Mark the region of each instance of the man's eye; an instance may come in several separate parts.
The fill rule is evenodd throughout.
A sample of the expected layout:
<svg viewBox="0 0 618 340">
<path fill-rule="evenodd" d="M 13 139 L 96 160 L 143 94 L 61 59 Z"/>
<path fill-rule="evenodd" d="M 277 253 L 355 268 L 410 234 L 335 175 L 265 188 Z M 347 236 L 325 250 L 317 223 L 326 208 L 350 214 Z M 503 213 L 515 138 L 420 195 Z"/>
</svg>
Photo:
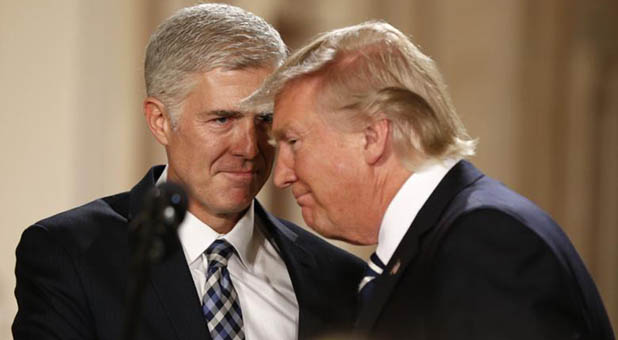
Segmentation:
<svg viewBox="0 0 618 340">
<path fill-rule="evenodd" d="M 265 114 L 261 114 L 257 115 L 257 119 L 261 122 L 268 123 L 268 124 L 272 123 L 273 119 L 273 114 L 271 113 L 263 113 Z"/>
<path fill-rule="evenodd" d="M 230 118 L 228 117 L 220 117 L 213 119 L 213 123 L 214 122 L 218 124 L 223 125 L 229 122 L 230 120 Z"/>
</svg>

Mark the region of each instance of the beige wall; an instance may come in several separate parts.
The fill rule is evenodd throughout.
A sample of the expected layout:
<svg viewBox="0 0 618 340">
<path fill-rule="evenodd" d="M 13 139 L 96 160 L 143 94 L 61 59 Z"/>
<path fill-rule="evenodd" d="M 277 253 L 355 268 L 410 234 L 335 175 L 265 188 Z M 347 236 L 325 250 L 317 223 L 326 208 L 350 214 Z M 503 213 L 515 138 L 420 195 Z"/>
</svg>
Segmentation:
<svg viewBox="0 0 618 340">
<path fill-rule="evenodd" d="M 80 169 L 74 166 L 75 152 L 74 148 L 76 124 L 77 71 L 73 66 L 77 60 L 75 53 L 78 33 L 76 1 L 59 6 L 54 5 L 31 7 L 17 2 L 3 1 L 0 5 L 0 93 L 2 111 L 0 115 L 0 143 L 4 157 L 0 166 L 0 174 L 5 186 L 0 192 L 2 237 L 0 243 L 0 338 L 8 338 L 8 328 L 16 310 L 12 290 L 14 286 L 14 250 L 23 227 L 39 218 L 68 207 L 76 202 L 75 195 L 76 183 L 74 179 Z"/>
<path fill-rule="evenodd" d="M 245 0 L 232 2 L 263 16 L 277 27 L 291 47 L 297 47 L 315 33 L 373 18 L 384 18 L 413 37 L 440 64 L 459 112 L 472 135 L 480 138 L 479 152 L 473 161 L 486 172 L 529 197 L 551 213 L 566 230 L 589 267 L 601 291 L 615 326 L 618 318 L 618 185 L 618 96 L 618 50 L 615 37 L 618 27 L 614 20 L 617 6 L 612 0 L 586 1 L 454 0 L 386 0 L 382 1 L 358 0 L 325 1 Z M 158 22 L 178 8 L 196 1 L 138 0 L 134 1 L 0 0 L 0 140 L 4 156 L 0 171 L 6 185 L 0 194 L 2 236 L 0 240 L 0 338 L 10 338 L 10 327 L 16 308 L 12 292 L 14 285 L 14 250 L 23 229 L 36 220 L 103 195 L 130 188 L 150 165 L 165 160 L 162 152 L 150 137 L 141 116 L 142 87 L 141 62 L 146 39 Z M 278 214 L 303 223 L 289 194 L 266 187 L 259 197 Z M 372 248 L 368 248 L 348 248 L 365 257 Z"/>
</svg>

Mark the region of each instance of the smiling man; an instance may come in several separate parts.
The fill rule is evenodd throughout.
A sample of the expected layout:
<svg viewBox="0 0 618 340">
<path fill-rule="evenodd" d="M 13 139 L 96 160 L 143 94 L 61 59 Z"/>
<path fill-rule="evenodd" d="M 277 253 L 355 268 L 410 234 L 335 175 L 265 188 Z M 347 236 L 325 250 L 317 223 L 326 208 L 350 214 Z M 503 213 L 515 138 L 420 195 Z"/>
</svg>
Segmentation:
<svg viewBox="0 0 618 340">
<path fill-rule="evenodd" d="M 273 135 L 279 148 L 273 181 L 281 188 L 291 187 L 307 224 L 323 235 L 357 244 L 377 244 L 376 252 L 371 256 L 367 273 L 358 286 L 362 305 L 357 322 L 358 329 L 375 339 L 514 339 L 613 339 L 611 327 L 595 285 L 573 246 L 557 224 L 533 203 L 485 175 L 465 159 L 474 153 L 475 141 L 469 137 L 452 104 L 441 76 L 432 59 L 422 53 L 406 36 L 390 25 L 380 22 L 370 22 L 322 34 L 290 57 L 247 103 L 258 107 L 274 99 Z"/>
<path fill-rule="evenodd" d="M 143 313 L 138 326 L 139 339 L 303 339 L 351 327 L 355 316 L 355 287 L 363 272 L 364 262 L 292 224 L 273 217 L 254 199 L 270 175 L 275 149 L 267 142 L 272 116 L 269 112 L 242 109 L 239 103 L 257 89 L 263 81 L 286 58 L 286 48 L 276 31 L 262 19 L 237 7 L 219 4 L 204 4 L 181 10 L 161 24 L 151 38 L 146 52 L 145 71 L 147 97 L 144 102 L 144 112 L 148 126 L 157 141 L 165 147 L 169 164 L 152 168 L 131 191 L 103 198 L 36 223 L 25 231 L 17 249 L 16 294 L 19 309 L 13 325 L 14 339 L 84 339 L 117 340 L 122 338 L 129 259 L 128 228 L 138 213 L 145 194 L 156 184 L 169 180 L 184 185 L 189 195 L 188 213 L 179 229 L 180 251 L 151 268 L 152 275 L 143 292 Z"/>
<path fill-rule="evenodd" d="M 244 213 L 269 176 L 274 156 L 273 148 L 267 142 L 267 133 L 271 124 L 271 113 L 255 113 L 238 110 L 238 103 L 253 92 L 274 69 L 269 64 L 265 66 L 251 69 L 229 70 L 218 68 L 202 73 L 190 76 L 194 84 L 193 89 L 186 97 L 182 106 L 180 117 L 177 121 L 168 119 L 165 114 L 165 105 L 155 96 L 148 97 L 145 102 L 145 111 L 148 124 L 156 139 L 165 146 L 168 158 L 167 179 L 184 185 L 190 192 L 189 211 L 197 218 L 208 223 L 210 227 L 220 234 L 228 233 Z"/>
</svg>

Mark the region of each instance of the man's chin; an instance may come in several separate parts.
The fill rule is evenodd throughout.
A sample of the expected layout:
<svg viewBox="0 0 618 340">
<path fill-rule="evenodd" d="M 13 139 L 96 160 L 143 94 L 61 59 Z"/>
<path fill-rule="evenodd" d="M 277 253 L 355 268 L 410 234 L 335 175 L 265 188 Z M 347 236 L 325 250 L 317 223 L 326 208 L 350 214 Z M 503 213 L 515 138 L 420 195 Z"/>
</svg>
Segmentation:
<svg viewBox="0 0 618 340">
<path fill-rule="evenodd" d="M 248 208 L 249 208 L 254 197 L 250 196 L 239 199 L 232 199 L 220 202 L 218 210 L 223 213 L 227 213 L 231 214 L 244 212 Z"/>
<path fill-rule="evenodd" d="M 329 223 L 324 223 L 320 219 L 316 219 L 313 215 L 311 209 L 305 206 L 304 205 L 301 209 L 302 216 L 307 226 L 320 235 L 326 238 L 331 239 L 336 239 L 346 241 L 345 239 L 340 238 L 338 234 L 334 232 L 335 228 Z"/>
<path fill-rule="evenodd" d="M 363 237 L 360 235 L 349 234 L 349 230 L 333 224 L 328 221 L 321 221 L 313 216 L 308 209 L 302 208 L 302 215 L 304 220 L 308 227 L 320 235 L 331 240 L 341 241 L 355 245 L 373 245 L 377 243 L 377 236 L 375 240 L 371 238 Z"/>
<path fill-rule="evenodd" d="M 239 189 L 260 187 L 265 183 L 266 179 L 262 174 L 255 172 L 246 173 L 240 172 L 222 172 L 219 174 L 220 184 L 221 187 L 235 188 Z"/>
</svg>

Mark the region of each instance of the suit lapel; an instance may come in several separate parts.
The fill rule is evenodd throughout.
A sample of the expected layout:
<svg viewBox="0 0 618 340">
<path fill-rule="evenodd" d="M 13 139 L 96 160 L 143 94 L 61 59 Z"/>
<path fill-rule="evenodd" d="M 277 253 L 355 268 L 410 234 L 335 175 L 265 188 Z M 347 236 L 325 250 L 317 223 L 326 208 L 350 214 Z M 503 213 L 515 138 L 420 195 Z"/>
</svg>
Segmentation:
<svg viewBox="0 0 618 340">
<path fill-rule="evenodd" d="M 161 305 L 161 309 L 170 321 L 174 332 L 179 340 L 188 339 L 210 339 L 206 324 L 202 315 L 201 306 L 183 251 L 177 251 L 169 258 L 152 266 L 150 281 L 152 285 L 155 300 L 147 298 L 149 290 L 147 286 L 142 312 L 145 318 L 151 312 L 158 310 L 155 302 L 157 298 Z M 152 168 L 148 173 L 131 191 L 129 208 L 127 213 L 129 222 L 139 213 L 144 197 L 155 184 L 157 179 L 162 173 L 164 166 L 158 166 Z M 179 243 L 177 249 L 182 249 Z M 155 325 L 160 327 L 163 325 Z"/>
<path fill-rule="evenodd" d="M 311 286 L 311 281 L 306 279 L 307 273 L 313 270 L 318 270 L 315 260 L 312 254 L 304 249 L 298 242 L 299 235 L 289 228 L 276 218 L 264 210 L 256 200 L 255 208 L 256 215 L 264 222 L 262 226 L 266 236 L 278 250 L 281 257 L 285 263 L 292 283 L 299 307 L 299 338 L 303 339 L 314 333 L 323 327 L 323 322 L 319 315 L 316 314 L 316 308 L 308 308 L 317 301 L 321 301 L 322 298 L 316 288 Z"/>
<path fill-rule="evenodd" d="M 202 314 L 201 306 L 183 251 L 177 251 L 171 258 L 161 263 L 154 265 L 152 269 L 151 280 L 154 291 L 163 307 L 163 309 L 170 321 L 179 340 L 186 339 L 210 339 L 205 320 Z"/>
<path fill-rule="evenodd" d="M 129 211 L 120 213 L 128 217 L 129 222 L 140 212 L 144 199 L 147 193 L 154 187 L 157 180 L 164 170 L 165 166 L 161 165 L 152 167 L 140 182 L 133 187 L 130 192 L 130 198 L 128 210 Z"/>
<path fill-rule="evenodd" d="M 360 311 L 357 321 L 357 326 L 362 329 L 368 330 L 372 328 L 398 282 L 408 266 L 418 255 L 423 236 L 433 229 L 440 220 L 443 213 L 457 193 L 480 178 L 482 174 L 469 162 L 462 160 L 453 167 L 442 180 L 425 203 L 410 226 L 386 267 L 383 274 L 378 278 L 371 298 Z"/>
</svg>

